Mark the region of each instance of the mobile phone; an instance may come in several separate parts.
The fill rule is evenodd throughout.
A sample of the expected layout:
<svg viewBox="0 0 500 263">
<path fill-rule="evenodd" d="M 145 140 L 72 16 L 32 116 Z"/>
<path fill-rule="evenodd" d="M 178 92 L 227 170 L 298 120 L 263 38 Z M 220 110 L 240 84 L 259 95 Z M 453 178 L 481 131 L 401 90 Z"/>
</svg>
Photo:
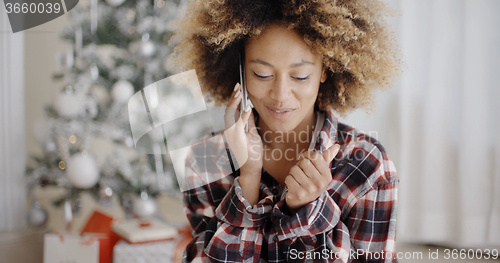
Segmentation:
<svg viewBox="0 0 500 263">
<path fill-rule="evenodd" d="M 243 112 L 246 109 L 247 105 L 251 105 L 252 108 L 253 106 L 250 101 L 249 103 L 246 82 L 246 77 L 242 59 L 242 56 L 240 52 L 239 57 L 239 65 L 240 81 L 242 93 L 242 100 L 240 104 L 240 117 Z M 245 125 L 245 131 L 248 132 L 248 121 Z"/>
</svg>

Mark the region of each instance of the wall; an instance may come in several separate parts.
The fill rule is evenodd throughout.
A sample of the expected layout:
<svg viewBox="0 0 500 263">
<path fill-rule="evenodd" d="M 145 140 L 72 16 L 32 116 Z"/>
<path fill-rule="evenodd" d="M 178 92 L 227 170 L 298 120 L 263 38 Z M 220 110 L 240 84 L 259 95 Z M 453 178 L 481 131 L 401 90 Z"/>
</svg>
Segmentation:
<svg viewBox="0 0 500 263">
<path fill-rule="evenodd" d="M 52 76 L 56 69 L 56 56 L 57 52 L 66 51 L 66 43 L 59 37 L 62 30 L 69 20 L 67 14 L 37 27 L 29 29 L 25 31 L 25 95 L 25 126 L 26 154 L 27 158 L 31 154 L 41 154 L 41 148 L 34 135 L 36 121 L 44 117 L 43 106 L 52 103 L 55 96 L 62 88 L 64 83 L 53 81 Z"/>
</svg>

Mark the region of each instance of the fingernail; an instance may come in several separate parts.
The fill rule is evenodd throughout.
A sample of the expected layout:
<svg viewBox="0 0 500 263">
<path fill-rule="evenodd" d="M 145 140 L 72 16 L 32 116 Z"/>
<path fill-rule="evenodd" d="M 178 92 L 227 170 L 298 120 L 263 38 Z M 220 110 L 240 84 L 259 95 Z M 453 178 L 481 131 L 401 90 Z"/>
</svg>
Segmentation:
<svg viewBox="0 0 500 263">
<path fill-rule="evenodd" d="M 339 144 L 335 144 L 335 146 L 339 149 L 340 149 L 340 145 Z"/>
<path fill-rule="evenodd" d="M 239 96 L 240 92 L 239 89 L 238 91 L 234 96 L 234 98 L 237 98 Z"/>
<path fill-rule="evenodd" d="M 240 84 L 238 82 L 235 86 L 234 91 L 235 91 L 239 88 Z"/>
<path fill-rule="evenodd" d="M 251 108 L 250 105 L 248 105 L 245 110 L 245 112 L 249 112 Z"/>
</svg>

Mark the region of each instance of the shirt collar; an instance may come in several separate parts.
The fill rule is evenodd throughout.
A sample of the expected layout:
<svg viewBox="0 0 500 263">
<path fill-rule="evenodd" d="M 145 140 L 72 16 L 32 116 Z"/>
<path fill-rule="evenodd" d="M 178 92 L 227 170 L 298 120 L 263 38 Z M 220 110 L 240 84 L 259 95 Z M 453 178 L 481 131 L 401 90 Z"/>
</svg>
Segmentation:
<svg viewBox="0 0 500 263">
<path fill-rule="evenodd" d="M 322 153 L 327 149 L 334 145 L 337 141 L 338 121 L 338 117 L 333 109 L 328 109 L 330 110 L 320 112 L 324 114 L 325 118 L 322 129 L 321 128 L 320 133 L 317 138 L 315 149 L 317 152 Z M 253 110 L 255 118 L 255 125 L 257 128 L 258 124 L 259 114 L 254 108 Z"/>
<path fill-rule="evenodd" d="M 316 146 L 316 152 L 323 153 L 327 149 L 334 145 L 337 141 L 338 122 L 338 118 L 333 110 L 331 109 L 326 111 L 321 111 L 325 116 L 325 120 L 323 126 L 317 139 Z"/>
</svg>

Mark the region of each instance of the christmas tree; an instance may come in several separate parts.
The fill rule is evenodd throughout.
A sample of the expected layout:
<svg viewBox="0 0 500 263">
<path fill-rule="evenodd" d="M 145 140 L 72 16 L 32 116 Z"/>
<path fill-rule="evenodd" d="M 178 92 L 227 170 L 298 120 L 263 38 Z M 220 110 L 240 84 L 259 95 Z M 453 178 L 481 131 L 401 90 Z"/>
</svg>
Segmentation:
<svg viewBox="0 0 500 263">
<path fill-rule="evenodd" d="M 127 103 L 132 96 L 143 88 L 172 74 L 167 68 L 166 62 L 172 50 L 170 38 L 175 29 L 173 22 L 185 7 L 186 1 L 174 0 L 90 0 L 89 4 L 82 1 L 68 13 L 71 22 L 60 36 L 68 42 L 67 50 L 58 55 L 58 70 L 53 76 L 64 84 L 53 105 L 49 105 L 45 108 L 47 120 L 37 126 L 37 135 L 44 153 L 42 157 L 33 157 L 27 169 L 28 188 L 31 189 L 35 186 L 57 185 L 67 189 L 67 194 L 54 201 L 54 205 L 64 204 L 65 214 L 77 210 L 79 195 L 84 191 L 89 192 L 102 203 L 106 203 L 114 195 L 118 196 L 121 203 L 127 212 L 133 209 L 130 205 L 131 195 L 140 195 L 144 201 L 161 192 L 179 193 L 178 186 L 171 168 L 172 164 L 168 154 L 149 154 L 136 148 L 132 137 L 127 108 Z M 32 225 L 43 225 L 43 211 L 35 204 L 28 217 Z M 151 137 L 159 137 L 152 132 Z M 160 133 L 160 141 L 165 140 Z"/>
</svg>

